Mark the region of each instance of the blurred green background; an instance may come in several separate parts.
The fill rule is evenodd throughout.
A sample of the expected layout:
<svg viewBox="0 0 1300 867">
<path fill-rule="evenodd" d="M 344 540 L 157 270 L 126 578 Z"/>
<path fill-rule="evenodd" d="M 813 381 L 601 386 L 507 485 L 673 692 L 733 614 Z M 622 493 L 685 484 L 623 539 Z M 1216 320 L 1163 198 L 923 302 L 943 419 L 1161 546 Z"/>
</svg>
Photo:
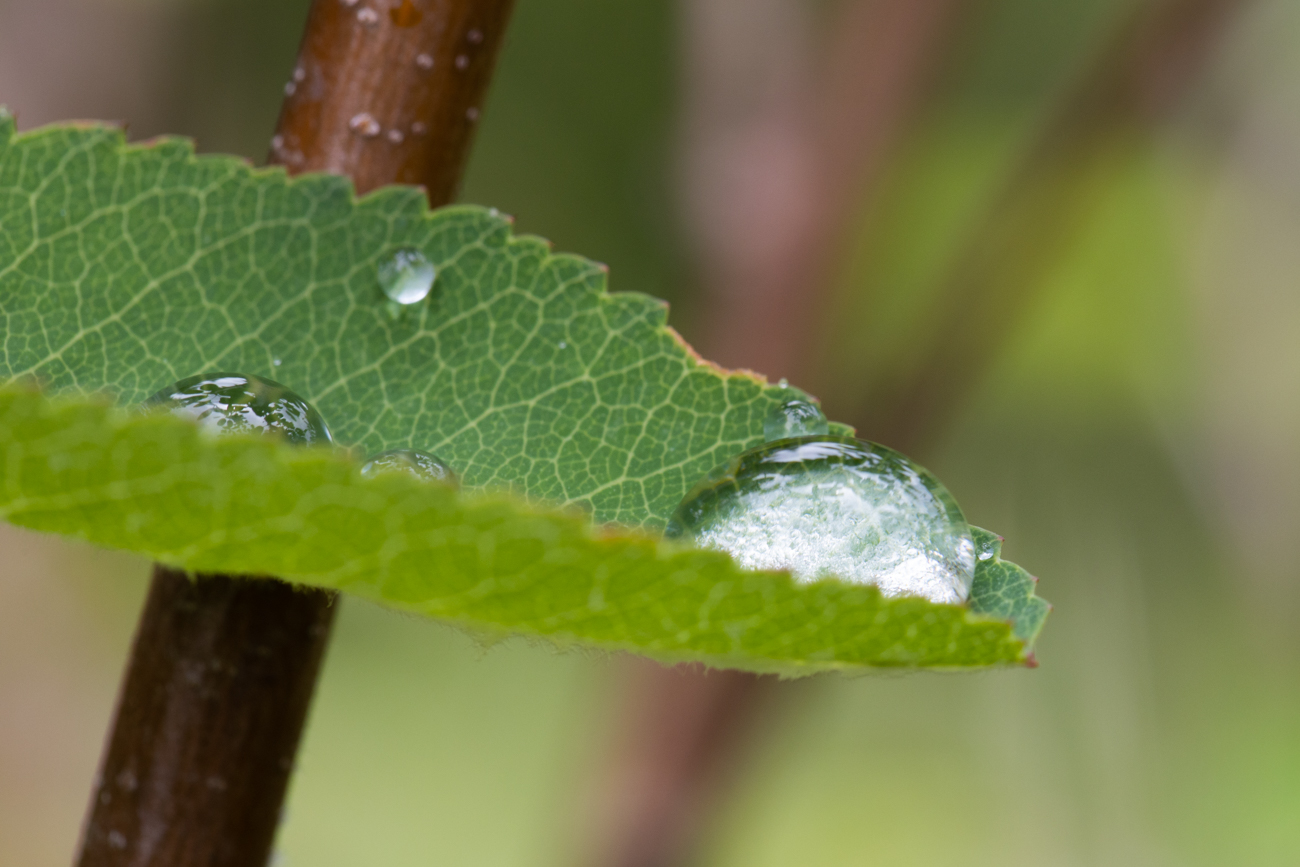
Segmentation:
<svg viewBox="0 0 1300 867">
<path fill-rule="evenodd" d="M 1042 139 L 1141 3 L 1136 0 L 982 0 L 962 5 L 871 176 L 819 224 L 818 279 L 799 289 L 796 350 L 775 370 L 822 396 L 826 411 L 874 435 L 879 395 L 954 340 L 935 329 L 967 269 L 985 269 L 995 292 L 963 301 L 980 364 L 946 357 L 954 380 L 978 372 L 915 449 L 957 496 L 971 521 L 1006 536 L 1005 554 L 1037 575 L 1054 609 L 1037 650 L 1041 668 L 965 675 L 817 679 L 788 686 L 740 770 L 699 855 L 705 865 L 1300 865 L 1300 572 L 1295 557 L 1300 511 L 1300 6 L 1282 0 L 1236 4 L 1167 110 L 1147 123 L 1127 123 L 1084 169 L 1083 195 L 1046 193 L 1031 213 L 1062 218 L 1049 246 L 1029 232 L 1022 256 L 977 255 L 1020 229 L 1001 209 Z M 519 1 L 463 194 L 516 215 L 518 227 L 610 265 L 612 286 L 669 299 L 677 329 L 728 364 L 754 364 L 742 351 L 768 301 L 755 296 L 717 289 L 731 239 L 765 231 L 700 198 L 699 167 L 741 161 L 725 137 L 787 92 L 786 77 L 801 83 L 839 35 L 848 0 Z M 459 632 L 345 600 L 278 841 L 282 866 L 572 864 L 627 685 L 625 661 L 511 642 L 485 648 Z M 306 12 L 305 0 L 0 0 L 0 101 L 17 111 L 20 129 L 76 116 L 127 120 L 136 139 L 169 132 L 195 136 L 200 149 L 263 157 Z M 146 562 L 0 526 L 0 866 L 68 864 L 147 579 Z"/>
</svg>

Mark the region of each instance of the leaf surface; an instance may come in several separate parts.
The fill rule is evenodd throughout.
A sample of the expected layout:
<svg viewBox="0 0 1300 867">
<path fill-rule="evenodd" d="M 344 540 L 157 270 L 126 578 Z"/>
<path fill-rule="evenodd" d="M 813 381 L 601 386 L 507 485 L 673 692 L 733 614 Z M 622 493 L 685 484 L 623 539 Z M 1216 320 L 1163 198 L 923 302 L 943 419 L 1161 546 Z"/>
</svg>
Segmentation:
<svg viewBox="0 0 1300 867">
<path fill-rule="evenodd" d="M 211 440 L 186 425 L 115 414 L 104 401 L 53 402 L 29 390 L 5 393 L 5 515 L 14 522 L 132 550 L 187 569 L 272 575 L 341 589 L 463 624 L 790 674 L 861 665 L 982 665 L 1020 660 L 1037 629 L 971 620 L 967 612 L 918 601 L 881 601 L 874 591 L 837 584 L 795 587 L 786 576 L 740 572 L 724 555 L 675 549 L 615 525 L 655 535 L 686 490 L 719 462 L 762 441 L 763 420 L 774 405 L 802 393 L 703 362 L 667 325 L 665 305 L 644 295 L 606 293 L 606 269 L 580 257 L 555 254 L 542 239 L 512 236 L 508 219 L 483 208 L 460 206 L 429 212 L 420 190 L 390 187 L 357 200 L 347 179 L 321 175 L 293 178 L 228 157 L 196 157 L 189 142 L 171 138 L 129 147 L 119 132 L 99 125 L 55 126 L 16 136 L 11 117 L 0 113 L 0 379 L 33 379 L 49 394 L 103 392 L 127 407 L 184 376 L 221 370 L 260 375 L 282 382 L 315 404 L 351 455 L 293 452 L 273 443 Z M 355 456 L 400 446 L 433 451 L 459 471 L 469 495 L 355 479 Z M 396 250 L 420 250 L 439 274 L 429 299 L 394 314 L 378 284 L 377 270 Z M 1024 612 L 1001 601 L 986 612 L 1008 621 Z M 1019 585 L 1004 581 L 997 592 L 1014 601 Z"/>
<path fill-rule="evenodd" d="M 291 446 L 256 434 L 216 437 L 171 414 L 126 413 L 92 397 L 48 399 L 34 391 L 0 390 L 0 450 L 5 456 L 0 512 L 11 523 L 144 553 L 164 563 L 197 571 L 272 575 L 361 595 L 394 607 L 482 629 L 634 651 L 670 661 L 687 660 L 794 676 L 829 670 L 864 670 L 867 666 L 959 668 L 1024 662 L 1026 646 L 1005 621 L 985 618 L 962 606 L 936 605 L 920 599 L 883 599 L 876 589 L 830 580 L 799 586 L 784 573 L 743 571 L 722 553 L 681 547 L 636 530 L 595 529 L 582 513 L 538 507 L 507 493 L 466 493 L 399 475 L 363 478 L 346 451 Z M 1003 565 L 995 559 L 980 562 L 976 586 L 999 585 L 987 601 L 990 613 L 1008 617 L 1006 581 L 985 582 L 982 575 Z"/>
</svg>

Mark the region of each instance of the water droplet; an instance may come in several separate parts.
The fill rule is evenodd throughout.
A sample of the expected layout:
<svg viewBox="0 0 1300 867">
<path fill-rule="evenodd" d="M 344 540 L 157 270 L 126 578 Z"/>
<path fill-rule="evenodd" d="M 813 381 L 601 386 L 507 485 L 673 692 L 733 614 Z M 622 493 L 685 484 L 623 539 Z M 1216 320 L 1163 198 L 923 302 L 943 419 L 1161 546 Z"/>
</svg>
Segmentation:
<svg viewBox="0 0 1300 867">
<path fill-rule="evenodd" d="M 362 112 L 353 116 L 349 122 L 349 129 L 361 136 L 368 138 L 372 138 L 378 135 L 381 130 L 381 126 L 373 116 L 366 112 Z"/>
<path fill-rule="evenodd" d="M 784 378 L 781 378 L 778 383 L 779 388 L 784 389 L 789 387 L 788 379 Z"/>
<path fill-rule="evenodd" d="M 467 36 L 467 40 L 472 44 L 481 44 L 484 37 L 482 31 L 476 28 L 475 28 L 468 31 Z"/>
<path fill-rule="evenodd" d="M 672 517 L 665 536 L 695 540 L 697 544 L 729 552 L 742 567 L 753 569 L 789 569 L 797 581 L 805 583 L 834 575 L 850 583 L 876 585 L 886 597 L 919 596 L 941 603 L 961 603 L 967 598 L 974 572 L 975 554 L 972 534 L 959 508 L 945 488 L 925 470 L 890 448 L 849 438 L 819 436 L 777 441 L 746 451 L 714 470 L 684 498 Z"/>
<path fill-rule="evenodd" d="M 284 145 L 284 136 L 277 133 L 271 140 L 271 146 L 274 151 L 280 151 Z"/>
<path fill-rule="evenodd" d="M 991 533 L 977 536 L 975 540 L 976 552 L 976 558 L 980 561 L 985 561 L 993 559 L 1000 551 L 1002 538 Z"/>
<path fill-rule="evenodd" d="M 422 137 L 428 133 L 428 126 L 423 122 L 417 121 L 412 123 L 411 128 L 411 133 L 416 136 Z"/>
<path fill-rule="evenodd" d="M 456 57 L 454 61 L 455 67 L 459 70 L 466 70 L 470 61 L 468 55 L 461 54 Z"/>
<path fill-rule="evenodd" d="M 301 83 L 306 78 L 306 70 L 301 66 L 297 66 L 292 74 L 293 81 Z"/>
<path fill-rule="evenodd" d="M 379 22 L 379 15 L 375 10 L 369 7 L 364 7 L 358 11 L 356 16 L 358 21 L 363 25 L 367 27 L 375 27 Z"/>
<path fill-rule="evenodd" d="M 764 437 L 769 442 L 788 438 L 827 434 L 829 430 L 827 419 L 817 405 L 802 399 L 792 399 L 784 402 L 773 409 L 764 421 Z"/>
<path fill-rule="evenodd" d="M 278 432 L 292 442 L 303 444 L 319 444 L 331 442 L 332 437 L 321 415 L 302 398 L 281 384 L 268 379 L 235 373 L 212 373 L 183 379 L 146 400 L 146 406 L 168 410 L 174 414 L 196 420 L 206 427 L 221 433 L 238 432 Z"/>
<path fill-rule="evenodd" d="M 435 455 L 425 452 L 412 449 L 395 449 L 380 453 L 372 457 L 361 469 L 361 474 L 367 478 L 388 473 L 405 473 L 423 481 L 439 481 L 459 487 L 459 479 L 446 462 Z"/>
<path fill-rule="evenodd" d="M 418 68 L 424 70 L 431 70 L 434 65 L 434 58 L 429 53 L 421 53 L 416 56 L 415 63 Z"/>
<path fill-rule="evenodd" d="M 356 6 L 361 0 L 340 0 L 343 6 L 348 8 L 352 8 Z"/>
<path fill-rule="evenodd" d="M 296 92 L 296 84 L 291 81 L 285 84 L 283 89 L 286 96 L 293 96 Z"/>
<path fill-rule="evenodd" d="M 475 107 L 471 107 L 467 109 L 466 114 L 467 119 L 471 122 L 475 122 L 479 116 L 479 110 Z"/>
<path fill-rule="evenodd" d="M 282 365 L 282 360 L 278 358 L 274 358 L 276 359 L 273 359 L 273 366 L 278 367 Z"/>
<path fill-rule="evenodd" d="M 401 305 L 410 305 L 420 302 L 429 295 L 436 278 L 436 269 L 423 253 L 413 248 L 400 248 L 378 266 L 378 281 L 385 294 L 393 301 Z"/>
<path fill-rule="evenodd" d="M 386 137 L 391 144 L 401 144 L 404 140 L 405 137 L 401 130 L 395 128 L 389 130 Z"/>
<path fill-rule="evenodd" d="M 558 348 L 561 349 L 566 349 L 567 347 L 567 342 L 565 341 L 560 341 L 558 344 Z"/>
<path fill-rule="evenodd" d="M 107 842 L 110 848 L 118 850 L 122 850 L 126 848 L 127 844 L 127 839 L 122 833 L 116 830 L 111 830 L 107 835 Z"/>
</svg>

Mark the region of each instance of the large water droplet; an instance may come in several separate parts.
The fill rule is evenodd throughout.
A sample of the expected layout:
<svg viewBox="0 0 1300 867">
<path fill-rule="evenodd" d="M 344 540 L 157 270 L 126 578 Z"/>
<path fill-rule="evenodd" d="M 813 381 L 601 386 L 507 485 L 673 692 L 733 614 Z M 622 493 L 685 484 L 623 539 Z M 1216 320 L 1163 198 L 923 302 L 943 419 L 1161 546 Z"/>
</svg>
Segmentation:
<svg viewBox="0 0 1300 867">
<path fill-rule="evenodd" d="M 782 440 L 746 451 L 714 470 L 684 498 L 670 521 L 665 536 L 692 539 L 699 545 L 727 551 L 745 569 L 788 569 L 798 581 L 809 582 L 833 575 L 853 583 L 876 585 L 885 596 L 918 596 L 942 603 L 962 603 L 968 596 L 975 569 L 975 552 L 971 532 L 957 504 L 944 487 L 925 470 L 890 448 L 845 437 L 816 436 Z"/>
<path fill-rule="evenodd" d="M 796 398 L 784 402 L 771 411 L 764 422 L 764 436 L 768 442 L 786 438 L 824 434 L 828 433 L 829 429 L 828 421 L 818 406 L 804 399 Z"/>
<path fill-rule="evenodd" d="M 183 379 L 146 400 L 146 406 L 167 409 L 174 414 L 193 419 L 218 432 L 276 432 L 299 444 L 330 443 L 332 437 L 322 417 L 307 401 L 279 383 L 259 377 L 233 373 L 212 373 Z"/>
<path fill-rule="evenodd" d="M 409 305 L 417 303 L 427 297 L 433 286 L 436 276 L 435 267 L 421 252 L 412 248 L 402 248 L 395 252 L 378 266 L 378 281 L 385 294 L 391 299 L 401 305 Z"/>
<path fill-rule="evenodd" d="M 425 481 L 439 481 L 459 487 L 459 479 L 447 463 L 435 455 L 412 449 L 395 449 L 375 454 L 361 469 L 361 475 L 368 477 L 395 472 L 408 474 Z"/>
</svg>

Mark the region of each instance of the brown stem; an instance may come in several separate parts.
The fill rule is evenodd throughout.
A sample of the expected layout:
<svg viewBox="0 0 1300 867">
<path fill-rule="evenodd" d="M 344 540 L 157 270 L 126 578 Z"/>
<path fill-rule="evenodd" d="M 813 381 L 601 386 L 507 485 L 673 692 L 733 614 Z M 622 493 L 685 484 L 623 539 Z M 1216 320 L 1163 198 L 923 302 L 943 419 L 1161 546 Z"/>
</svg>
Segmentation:
<svg viewBox="0 0 1300 867">
<path fill-rule="evenodd" d="M 190 576 L 159 566 L 138 629 L 102 767 L 94 789 L 78 862 L 81 867 L 255 867 L 267 863 L 290 773 L 334 615 L 334 595 L 270 580 L 222 576 Z M 272 146 L 271 160 L 292 172 L 327 171 L 351 176 L 359 193 L 392 182 L 423 184 L 433 206 L 453 200 L 513 0 L 315 0 Z"/>
<path fill-rule="evenodd" d="M 298 589 L 279 581 L 212 576 L 192 578 L 184 573 L 157 565 L 119 701 L 114 729 L 105 754 L 84 836 L 81 865 L 256 865 L 265 863 L 272 843 L 299 738 L 335 612 L 324 592 Z"/>
</svg>

